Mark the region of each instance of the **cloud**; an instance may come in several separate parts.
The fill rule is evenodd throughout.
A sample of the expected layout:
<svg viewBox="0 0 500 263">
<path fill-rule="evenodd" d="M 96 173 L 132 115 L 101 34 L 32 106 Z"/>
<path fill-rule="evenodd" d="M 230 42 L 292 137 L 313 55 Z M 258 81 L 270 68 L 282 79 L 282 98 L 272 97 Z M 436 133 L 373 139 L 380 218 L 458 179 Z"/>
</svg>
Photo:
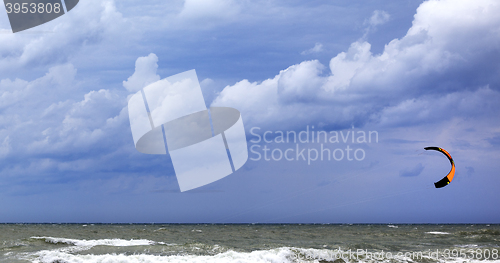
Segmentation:
<svg viewBox="0 0 500 263">
<path fill-rule="evenodd" d="M 240 8 L 237 2 L 232 0 L 184 0 L 184 4 L 183 8 L 179 14 L 178 18 L 185 22 L 190 22 L 197 26 L 201 28 L 211 25 L 215 24 L 215 23 L 235 17 L 235 15 L 239 13 Z"/>
<path fill-rule="evenodd" d="M 4 139 L 1 145 L 0 146 L 0 157 L 4 157 L 9 153 L 11 149 L 10 142 L 11 141 L 9 136 L 7 134 Z"/>
<path fill-rule="evenodd" d="M 383 109 L 380 113 L 377 119 L 379 123 L 385 126 L 408 126 L 417 125 L 423 123 L 428 123 L 430 124 L 449 120 L 451 116 L 458 116 L 469 119 L 477 118 L 476 113 L 481 112 L 481 118 L 495 118 L 500 109 L 496 102 L 500 100 L 500 92 L 493 90 L 487 86 L 474 90 L 465 90 L 437 96 L 422 96 L 417 99 L 409 99 L 401 102 L 394 106 L 390 106 Z"/>
<path fill-rule="evenodd" d="M 26 33 L 8 34 L 0 34 L 0 58 L 0 69 L 5 72 L 15 71 L 23 67 L 35 67 L 47 65 L 51 66 L 68 62 L 68 58 L 72 57 L 80 50 L 96 44 L 108 41 L 114 44 L 122 42 L 125 32 L 129 32 L 134 27 L 127 26 L 127 22 L 117 10 L 112 0 L 99 1 L 93 0 L 80 2 L 69 14 L 39 26 Z"/>
<path fill-rule="evenodd" d="M 500 146 L 500 135 L 499 133 L 495 133 L 493 137 L 487 138 L 486 141 L 492 146 L 496 147 Z"/>
<path fill-rule="evenodd" d="M 52 174 L 47 179 L 53 176 L 61 176 L 56 172 L 67 171 L 70 166 L 78 171 L 77 167 L 86 167 L 91 170 L 108 165 L 112 167 L 118 163 L 112 162 L 106 162 L 108 156 L 123 149 L 122 143 L 131 135 L 127 133 L 128 117 L 124 107 L 126 103 L 124 96 L 110 90 L 93 90 L 80 97 L 79 82 L 74 79 L 78 71 L 70 64 L 52 67 L 44 76 L 30 81 L 19 79 L 12 80 L 4 79 L 0 81 L 0 107 L 4 113 L 0 116 L 0 155 L 2 156 L 0 174 L 1 178 L 20 176 L 18 180 L 24 180 L 46 174 Z"/>
<path fill-rule="evenodd" d="M 375 10 L 369 20 L 366 20 L 365 23 L 370 25 L 370 27 L 373 27 L 384 24 L 388 22 L 390 18 L 390 15 L 386 12 L 382 10 Z"/>
<path fill-rule="evenodd" d="M 89 0 L 81 3 L 71 13 L 35 29 L 51 33 L 39 34 L 2 34 L 0 50 L 0 184 L 5 202 L 24 209 L 33 208 L 33 195 L 20 202 L 19 193 L 29 195 L 36 191 L 43 200 L 62 202 L 51 214 L 55 220 L 63 220 L 56 215 L 72 210 L 76 203 L 85 206 L 94 214 L 88 221 L 97 221 L 128 199 L 142 204 L 147 191 L 178 190 L 168 156 L 141 155 L 134 148 L 126 106 L 126 96 L 163 74 L 170 75 L 195 67 L 199 74 L 206 101 L 239 109 L 246 127 L 260 126 L 263 130 L 305 129 L 305 125 L 314 125 L 315 129 L 374 128 L 380 132 L 380 144 L 366 145 L 367 163 L 352 164 L 350 173 L 363 166 L 368 196 L 381 186 L 392 190 L 394 175 L 416 175 L 422 166 L 414 165 L 422 161 L 416 152 L 425 146 L 438 145 L 450 151 L 459 166 L 480 168 L 481 177 L 494 173 L 499 131 L 499 65 L 498 4 L 493 1 L 427 1 L 419 8 L 410 30 L 389 19 L 383 33 L 392 38 L 381 52 L 364 38 L 355 42 L 364 32 L 362 26 L 381 27 L 385 15 L 372 16 L 373 4 L 360 6 L 298 2 L 260 1 L 256 4 L 245 1 L 150 1 L 146 2 Z M 278 192 L 336 180 L 348 171 L 327 162 L 305 168 L 301 164 L 249 162 L 241 172 L 252 170 L 252 176 L 229 177 L 213 187 L 223 186 L 225 192 L 240 200 L 247 189 L 247 196 L 272 188 L 261 202 L 280 196 Z M 201 199 L 180 197 L 179 202 L 164 202 L 167 208 L 153 211 L 175 211 L 180 221 L 195 220 L 184 210 Z M 330 63 L 322 63 L 323 59 L 302 61 L 301 50 L 321 42 L 325 50 L 317 56 L 332 52 Z M 387 12 L 402 17 L 401 11 L 411 5 L 397 3 Z M 325 197 L 339 186 L 346 190 L 352 189 L 336 183 L 325 186 Z M 160 212 L 156 220 L 177 220 Z M 310 200 L 331 200 L 317 197 L 322 194 L 315 190 Z M 255 221 L 268 220 L 269 213 L 263 212 Z M 244 198 L 250 207 L 257 201 L 251 198 Z M 360 177 L 348 181 L 359 187 Z M 128 204 L 122 210 L 137 214 Z M 364 17 L 378 18 L 362 24 Z M 221 4 L 217 6 L 203 6 L 205 2 Z M 267 177 L 258 177 L 271 171 L 278 171 Z M 103 205 L 98 200 L 109 200 L 110 196 L 115 198 Z M 139 206 L 149 215 L 150 207 Z M 208 217 L 199 213 L 198 221 Z M 94 212 L 96 200 L 101 206 Z M 231 83 L 221 92 L 222 84 Z M 35 212 L 33 221 L 41 220 Z M 151 200 L 164 197 L 155 194 Z M 248 222 L 248 217 L 241 217 L 241 221 Z M 27 221 L 18 215 L 17 221 Z M 66 189 L 67 195 L 57 194 Z"/>
<path fill-rule="evenodd" d="M 474 175 L 475 171 L 476 170 L 472 167 L 465 167 L 467 175 L 470 176 Z"/>
<path fill-rule="evenodd" d="M 145 57 L 140 57 L 136 60 L 135 67 L 135 71 L 132 76 L 129 77 L 127 81 L 123 81 L 123 86 L 130 92 L 136 92 L 140 90 L 146 86 L 159 80 L 160 80 L 160 76 L 156 74 L 158 67 L 158 57 L 152 53 Z"/>
<path fill-rule="evenodd" d="M 443 0 L 423 2 L 419 7 L 412 26 L 404 37 L 390 41 L 380 55 L 372 55 L 370 43 L 362 40 L 354 42 L 346 52 L 342 52 L 331 59 L 328 70 L 318 61 L 307 61 L 291 66 L 274 77 L 260 83 L 256 82 L 241 81 L 234 85 L 226 87 L 214 101 L 214 105 L 228 105 L 239 109 L 252 125 L 287 128 L 303 127 L 310 123 L 319 123 L 327 127 L 345 128 L 354 125 L 358 127 L 371 123 L 386 125 L 419 125 L 434 121 L 483 115 L 491 117 L 500 111 L 494 102 L 499 95 L 499 82 L 500 36 L 498 32 L 500 17 L 494 14 L 500 11 L 500 3 L 490 0 L 475 1 L 469 0 L 459 1 Z M 386 16 L 379 12 L 375 14 L 374 24 L 381 23 Z M 486 106 L 481 107 L 481 100 Z"/>
<path fill-rule="evenodd" d="M 361 39 L 365 40 L 366 38 L 367 40 L 368 35 L 373 32 L 376 31 L 377 27 L 386 23 L 390 20 L 390 16 L 387 12 L 380 10 L 375 10 L 370 18 L 365 20 L 364 25 L 368 26 L 365 28 L 365 32 Z"/>
<path fill-rule="evenodd" d="M 310 49 L 306 50 L 302 52 L 301 51 L 301 55 L 307 55 L 317 53 L 319 53 L 323 51 L 323 45 L 320 43 L 316 43 L 314 47 Z"/>
<path fill-rule="evenodd" d="M 420 175 L 424 169 L 424 166 L 420 163 L 415 166 L 416 167 L 410 168 L 405 169 L 401 171 L 400 172 L 400 176 L 405 177 L 414 177 Z"/>
</svg>

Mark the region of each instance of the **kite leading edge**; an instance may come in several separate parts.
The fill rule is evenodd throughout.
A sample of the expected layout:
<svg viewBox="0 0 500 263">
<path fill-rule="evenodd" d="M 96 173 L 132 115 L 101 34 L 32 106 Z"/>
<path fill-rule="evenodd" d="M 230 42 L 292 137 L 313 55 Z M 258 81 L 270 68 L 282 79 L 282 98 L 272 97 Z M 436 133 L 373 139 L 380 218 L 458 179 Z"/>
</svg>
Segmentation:
<svg viewBox="0 0 500 263">
<path fill-rule="evenodd" d="M 455 165 L 453 160 L 450 154 L 445 150 L 439 147 L 426 147 L 423 149 L 428 150 L 433 150 L 438 151 L 446 155 L 450 162 L 452 167 L 451 168 L 450 172 L 443 178 L 439 181 L 434 183 L 435 187 L 437 188 L 441 188 L 449 184 L 453 179 L 455 172 Z"/>
</svg>

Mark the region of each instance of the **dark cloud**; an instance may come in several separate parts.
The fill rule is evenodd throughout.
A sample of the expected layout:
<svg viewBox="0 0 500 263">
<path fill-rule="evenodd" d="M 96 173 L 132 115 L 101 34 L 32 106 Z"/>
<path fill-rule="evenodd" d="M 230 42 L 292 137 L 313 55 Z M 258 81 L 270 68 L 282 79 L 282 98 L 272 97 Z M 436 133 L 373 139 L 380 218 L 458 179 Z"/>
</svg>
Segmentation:
<svg viewBox="0 0 500 263">
<path fill-rule="evenodd" d="M 474 175 L 475 171 L 476 170 L 472 167 L 465 167 L 467 175 L 470 176 Z"/>
<path fill-rule="evenodd" d="M 400 176 L 405 177 L 414 177 L 420 175 L 424 169 L 424 166 L 420 163 L 415 166 L 416 167 L 410 168 L 408 168 L 400 171 Z"/>
<path fill-rule="evenodd" d="M 490 145 L 495 146 L 500 146 L 500 135 L 495 135 L 497 136 L 491 137 L 486 139 Z"/>
</svg>

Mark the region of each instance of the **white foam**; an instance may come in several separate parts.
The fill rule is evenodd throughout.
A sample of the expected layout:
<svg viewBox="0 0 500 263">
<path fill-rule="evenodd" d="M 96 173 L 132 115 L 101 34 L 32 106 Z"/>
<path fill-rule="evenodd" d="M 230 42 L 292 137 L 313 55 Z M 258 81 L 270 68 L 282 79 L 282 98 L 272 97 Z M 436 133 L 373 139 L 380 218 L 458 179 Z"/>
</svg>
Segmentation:
<svg viewBox="0 0 500 263">
<path fill-rule="evenodd" d="M 388 225 L 388 227 L 393 228 L 398 228 L 398 226 L 392 225 Z"/>
<path fill-rule="evenodd" d="M 130 263 L 128 262 L 157 263 L 170 262 L 175 263 L 179 262 L 208 263 L 227 263 L 231 262 L 248 263 L 283 263 L 294 262 L 290 259 L 293 252 L 290 249 L 284 248 L 276 249 L 250 252 L 241 252 L 229 251 L 211 256 L 187 255 L 163 256 L 142 254 L 138 255 L 109 254 L 101 255 L 77 255 L 60 251 L 41 251 L 24 258 L 32 262 L 41 263 L 63 262 L 72 263 L 90 262 L 89 263 L 105 262 L 108 263 Z"/>
<path fill-rule="evenodd" d="M 69 239 L 65 238 L 45 237 L 30 237 L 33 239 L 39 239 L 49 243 L 60 244 L 67 244 L 77 246 L 89 247 L 98 246 L 114 246 L 118 247 L 133 246 L 138 246 L 153 245 L 157 242 L 143 239 L 137 240 L 109 239 L 89 240 Z"/>
<path fill-rule="evenodd" d="M 214 255 L 173 255 L 167 256 L 140 254 L 129 255 L 119 254 L 111 254 L 95 255 L 91 254 L 81 255 L 59 249 L 53 250 L 46 250 L 26 255 L 23 259 L 35 263 L 51 263 L 55 262 L 76 263 L 99 263 L 130 263 L 135 262 L 148 263 L 179 263 L 183 262 L 202 263 L 228 263 L 232 262 L 245 263 L 294 263 L 298 262 L 305 263 L 309 263 L 318 262 L 324 260 L 331 262 L 335 261 L 342 254 L 335 254 L 339 252 L 343 253 L 342 258 L 351 256 L 347 251 L 339 249 L 335 250 L 325 249 L 311 249 L 286 247 L 281 248 L 248 252 L 228 251 Z M 365 258 L 358 262 L 382 262 L 386 263 L 401 262 L 416 262 L 408 257 L 394 255 L 390 258 L 371 259 Z M 462 258 L 452 258 L 438 262 L 455 263 L 463 262 Z M 425 255 L 421 257 L 433 261 L 435 260 L 431 257 Z M 469 263 L 484 262 L 480 260 L 468 260 Z M 500 263 L 500 260 L 487 261 L 490 263 Z M 345 261 L 350 262 L 347 258 Z"/>
<path fill-rule="evenodd" d="M 447 235 L 451 233 L 445 232 L 432 231 L 430 232 L 425 232 L 428 234 L 443 235 Z"/>
<path fill-rule="evenodd" d="M 60 248 L 52 250 L 43 250 L 36 253 L 28 254 L 20 257 L 24 259 L 31 260 L 36 263 L 47 262 L 58 262 L 57 259 L 59 259 L 63 262 L 82 262 L 82 259 L 75 260 L 81 256 L 72 254 L 90 249 L 96 246 L 128 247 L 131 246 L 146 246 L 158 244 L 165 245 L 171 245 L 161 242 L 156 242 L 144 239 L 136 240 L 110 239 L 88 240 L 71 239 L 50 237 L 30 237 L 34 239 L 44 240 L 46 242 L 56 244 L 67 244 L 72 246 Z M 64 259 L 68 257 L 73 258 L 73 261 L 68 261 Z M 51 261 L 47 259 L 57 257 Z M 87 260 L 83 260 L 83 262 L 87 262 Z M 104 262 L 98 260 L 97 262 Z"/>
<path fill-rule="evenodd" d="M 472 248 L 479 247 L 478 245 L 474 244 L 469 244 L 465 245 L 456 245 L 456 247 L 467 248 Z"/>
</svg>

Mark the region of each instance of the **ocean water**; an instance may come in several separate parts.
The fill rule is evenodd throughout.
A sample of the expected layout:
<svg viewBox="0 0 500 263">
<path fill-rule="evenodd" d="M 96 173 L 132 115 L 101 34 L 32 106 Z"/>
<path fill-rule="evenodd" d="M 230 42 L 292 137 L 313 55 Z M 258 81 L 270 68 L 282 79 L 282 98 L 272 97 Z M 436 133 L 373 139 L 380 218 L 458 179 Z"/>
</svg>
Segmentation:
<svg viewBox="0 0 500 263">
<path fill-rule="evenodd" d="M 219 225 L 135 224 L 131 225 L 113 224 L 0 224 L 0 262 L 38 262 L 57 263 L 90 262 L 115 263 L 142 262 L 271 262 L 275 263 L 304 262 L 333 263 L 354 262 L 500 262 L 499 254 L 500 246 L 500 225 L 297 225 L 293 224 L 279 225 Z"/>
</svg>

